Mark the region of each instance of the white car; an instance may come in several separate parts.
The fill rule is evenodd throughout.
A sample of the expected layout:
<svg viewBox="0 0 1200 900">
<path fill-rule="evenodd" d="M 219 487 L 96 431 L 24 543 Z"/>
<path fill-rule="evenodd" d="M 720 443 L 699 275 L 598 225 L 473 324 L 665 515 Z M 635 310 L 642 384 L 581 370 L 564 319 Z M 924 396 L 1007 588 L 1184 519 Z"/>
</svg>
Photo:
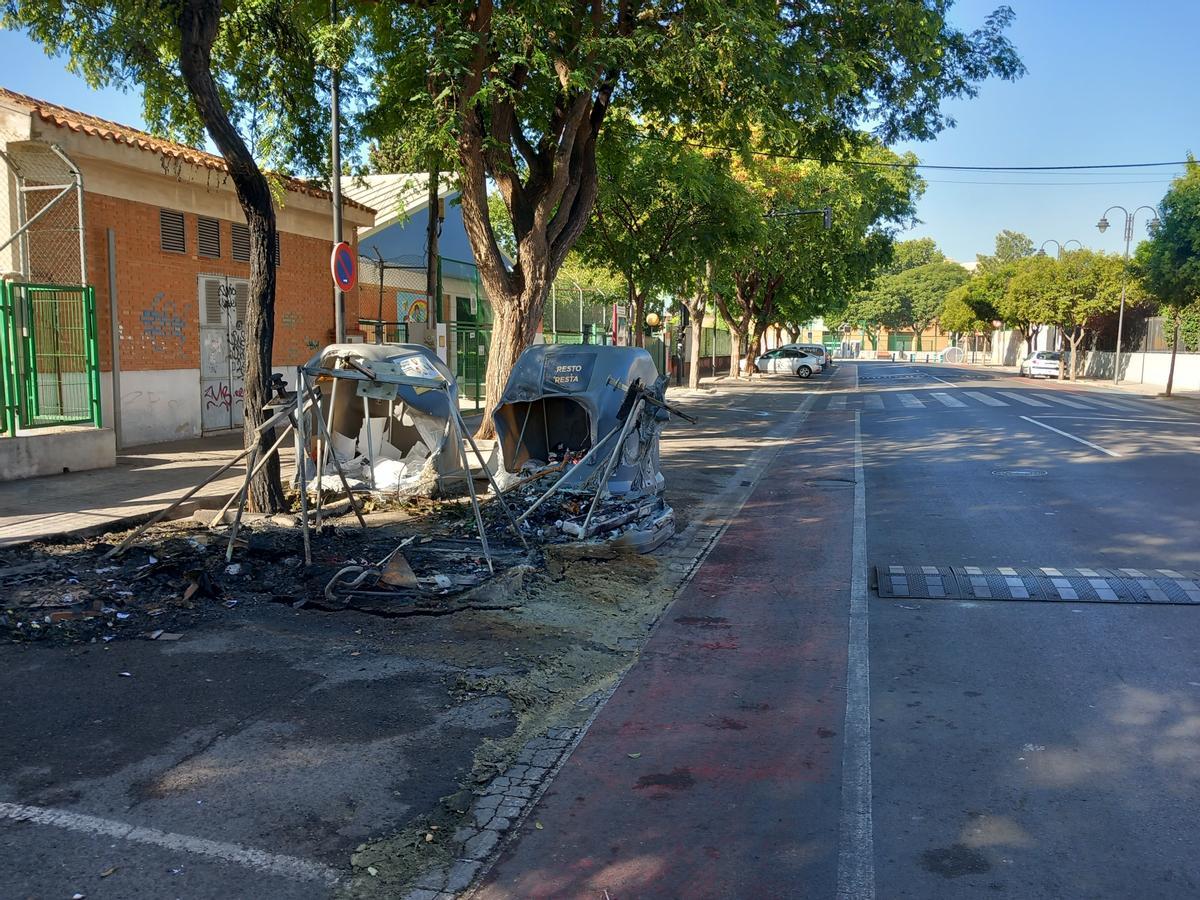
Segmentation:
<svg viewBox="0 0 1200 900">
<path fill-rule="evenodd" d="M 815 373 L 819 373 L 823 368 L 821 360 L 795 347 L 782 347 L 768 351 L 757 358 L 754 364 L 754 370 L 763 373 L 792 375 L 802 378 L 809 378 Z"/>
<path fill-rule="evenodd" d="M 823 367 L 828 367 L 830 363 L 828 350 L 822 345 L 812 344 L 791 343 L 782 345 L 780 349 L 789 348 L 797 349 L 806 354 L 816 357 Z"/>
<path fill-rule="evenodd" d="M 1058 377 L 1062 353 L 1055 351 L 1036 351 L 1025 358 L 1020 364 L 1019 373 L 1022 377 Z"/>
</svg>

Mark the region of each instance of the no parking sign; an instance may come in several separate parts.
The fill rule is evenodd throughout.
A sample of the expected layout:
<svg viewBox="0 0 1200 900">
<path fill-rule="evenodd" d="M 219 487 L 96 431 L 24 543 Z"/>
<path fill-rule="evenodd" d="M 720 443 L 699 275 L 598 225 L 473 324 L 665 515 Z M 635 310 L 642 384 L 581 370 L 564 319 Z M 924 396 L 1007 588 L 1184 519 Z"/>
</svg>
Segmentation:
<svg viewBox="0 0 1200 900">
<path fill-rule="evenodd" d="M 345 241 L 335 244 L 331 256 L 331 273 L 336 286 L 344 292 L 348 292 L 354 288 L 357 278 L 356 260 L 350 245 Z"/>
</svg>

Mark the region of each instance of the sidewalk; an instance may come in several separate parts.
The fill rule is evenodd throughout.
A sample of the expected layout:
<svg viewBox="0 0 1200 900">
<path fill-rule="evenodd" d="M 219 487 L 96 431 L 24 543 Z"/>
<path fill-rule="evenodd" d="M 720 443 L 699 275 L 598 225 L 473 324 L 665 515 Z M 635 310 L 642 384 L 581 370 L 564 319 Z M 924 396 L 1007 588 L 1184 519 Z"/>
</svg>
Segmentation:
<svg viewBox="0 0 1200 900">
<path fill-rule="evenodd" d="M 116 467 L 0 483 L 0 547 L 69 536 L 84 537 L 140 523 L 169 504 L 237 455 L 243 445 L 241 431 L 198 439 L 129 448 L 118 455 Z M 241 464 L 232 467 L 228 473 L 205 487 L 180 510 L 181 516 L 229 496 L 237 489 L 246 471 Z"/>
<path fill-rule="evenodd" d="M 827 415 L 820 426 L 788 442 L 693 579 L 664 614 L 637 663 L 622 680 L 481 887 L 471 896 L 477 900 L 574 897 L 679 898 L 834 896 L 836 883 L 853 499 L 853 416 Z"/>
<path fill-rule="evenodd" d="M 128 448 L 118 455 L 116 467 L 0 483 L 0 547 L 71 537 L 82 538 L 139 524 L 177 499 L 240 452 L 243 438 L 240 430 L 207 437 Z M 246 472 L 241 462 L 180 506 L 174 517 L 186 517 L 196 509 L 216 507 L 237 490 Z M 293 470 L 291 445 L 286 443 L 282 449 L 285 480 Z M 474 430 L 481 420 L 477 414 L 463 417 L 469 429 Z"/>
</svg>

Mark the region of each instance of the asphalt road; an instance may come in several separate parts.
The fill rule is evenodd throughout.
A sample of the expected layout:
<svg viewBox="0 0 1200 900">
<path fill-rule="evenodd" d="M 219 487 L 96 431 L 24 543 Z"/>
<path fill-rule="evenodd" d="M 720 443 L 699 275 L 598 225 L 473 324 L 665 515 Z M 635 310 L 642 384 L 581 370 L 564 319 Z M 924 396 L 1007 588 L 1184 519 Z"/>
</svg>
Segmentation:
<svg viewBox="0 0 1200 900">
<path fill-rule="evenodd" d="M 244 600 L 235 610 L 190 631 L 177 643 L 121 639 L 102 645 L 0 644 L 0 899 L 69 897 L 310 898 L 330 896 L 348 879 L 350 856 L 358 844 L 392 834 L 437 809 L 439 799 L 458 790 L 482 741 L 509 735 L 515 722 L 504 696 L 460 697 L 458 680 L 503 670 L 524 639 L 454 616 L 394 621 L 352 612 L 330 614 Z M 702 417 L 699 424 L 672 423 L 662 438 L 663 466 L 682 544 L 715 528 L 738 506 L 779 439 L 794 432 L 797 406 L 830 387 L 828 382 L 789 380 L 786 384 L 733 386 L 716 393 L 673 392 L 672 400 Z"/>
<path fill-rule="evenodd" d="M 1200 861 L 1195 852 L 1195 814 L 1200 786 L 1200 607 L 1151 604 L 882 599 L 870 595 L 870 706 L 875 882 L 878 897 L 1193 897 L 1200 893 Z M 829 416 L 859 410 L 866 481 L 867 554 L 870 565 L 1113 567 L 1199 571 L 1200 417 L 1168 402 L 948 367 L 860 364 L 856 387 L 821 401 Z M 1032 478 L 997 474 L 1032 469 Z"/>
</svg>

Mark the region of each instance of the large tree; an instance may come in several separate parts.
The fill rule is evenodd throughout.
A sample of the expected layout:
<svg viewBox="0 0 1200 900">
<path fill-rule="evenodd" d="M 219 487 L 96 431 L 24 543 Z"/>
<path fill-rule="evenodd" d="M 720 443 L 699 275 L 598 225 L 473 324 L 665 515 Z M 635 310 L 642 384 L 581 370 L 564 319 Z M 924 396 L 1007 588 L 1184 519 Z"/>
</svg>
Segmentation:
<svg viewBox="0 0 1200 900">
<path fill-rule="evenodd" d="M 738 178 L 758 201 L 757 228 L 727 254 L 727 270 L 718 273 L 713 298 L 731 330 L 734 360 L 743 355 L 748 370 L 767 327 L 775 322 L 802 323 L 816 316 L 840 312 L 849 296 L 890 256 L 894 230 L 912 220 L 915 201 L 924 185 L 906 161 L 877 145 L 864 150 L 856 164 L 822 166 L 814 162 L 752 156 L 738 168 Z M 824 223 L 823 207 L 831 210 Z"/>
<path fill-rule="evenodd" d="M 1161 204 L 1161 222 L 1151 239 L 1138 246 L 1135 261 L 1136 271 L 1147 292 L 1160 302 L 1160 310 L 1172 325 L 1172 354 L 1166 393 L 1172 393 L 1175 363 L 1181 336 L 1187 345 L 1195 346 L 1200 336 L 1195 335 L 1200 328 L 1200 164 L 1189 155 L 1185 172 L 1173 181 Z"/>
<path fill-rule="evenodd" d="M 748 122 L 762 126 L 775 146 L 810 156 L 841 153 L 863 122 L 870 122 L 881 139 L 929 138 L 952 122 L 939 110 L 944 98 L 973 95 L 979 82 L 988 76 L 1015 77 L 1024 71 L 1005 35 L 1013 12 L 1000 6 L 977 31 L 963 32 L 949 24 L 945 0 L 897 4 L 892 0 L 835 0 L 825 3 L 761 0 L 734 3 L 645 0 L 471 0 L 458 4 L 378 4 L 368 8 L 371 59 L 376 67 L 376 132 L 389 134 L 425 128 L 439 131 L 455 150 L 466 228 L 495 316 L 482 435 L 491 434 L 490 413 L 517 358 L 536 332 L 550 284 L 591 215 L 597 192 L 597 141 L 614 106 L 644 121 L 672 122 L 688 136 L 741 146 L 750 138 Z M 487 205 L 488 184 L 494 182 L 511 214 L 518 253 L 510 267 L 499 252 Z"/>
<path fill-rule="evenodd" d="M 1069 376 L 1072 381 L 1077 377 L 1080 346 L 1087 332 L 1098 317 L 1118 309 L 1125 262 L 1119 257 L 1081 250 L 1064 254 L 1062 258 L 1032 257 L 1022 260 L 1008 286 L 1009 301 L 1013 307 L 1021 309 L 1024 316 L 1057 327 L 1069 352 L 1070 363 Z M 1064 360 L 1060 360 L 1059 372 L 1060 380 L 1068 375 Z"/>
<path fill-rule="evenodd" d="M 141 88 L 148 125 L 160 133 L 198 146 L 206 131 L 224 158 L 250 231 L 251 275 L 245 325 L 247 351 L 244 378 L 244 430 L 247 449 L 255 443 L 264 454 L 274 441 L 272 432 L 256 435 L 269 399 L 274 325 L 276 222 L 271 190 L 260 159 L 282 172 L 298 167 L 318 172 L 324 164 L 324 71 L 318 67 L 317 59 L 339 66 L 345 59 L 344 33 L 325 25 L 328 8 L 322 4 L 208 0 L 165 0 L 151 4 L 137 0 L 72 0 L 50 3 L 8 1 L 3 4 L 3 26 L 24 29 L 51 53 L 66 53 L 69 67 L 93 85 Z M 285 503 L 276 459 L 251 484 L 251 500 L 259 510 L 278 511 Z"/>
<path fill-rule="evenodd" d="M 856 293 L 845 312 L 845 319 L 862 327 L 865 334 L 872 335 L 882 326 L 894 330 L 912 329 L 916 336 L 916 349 L 920 349 L 920 335 L 935 320 L 948 294 L 970 277 L 963 267 L 946 259 L 931 238 L 896 242 L 888 261 L 880 267 L 868 286 Z"/>
<path fill-rule="evenodd" d="M 593 217 L 577 245 L 586 260 L 620 271 L 625 280 L 635 343 L 641 347 L 646 298 L 662 291 L 673 291 L 689 279 L 722 244 L 737 241 L 747 219 L 754 214 L 749 196 L 729 174 L 729 161 L 724 154 L 707 153 L 680 142 L 669 142 L 647 137 L 626 121 L 618 128 L 609 128 L 601 139 L 598 152 L 598 193 Z"/>
</svg>

